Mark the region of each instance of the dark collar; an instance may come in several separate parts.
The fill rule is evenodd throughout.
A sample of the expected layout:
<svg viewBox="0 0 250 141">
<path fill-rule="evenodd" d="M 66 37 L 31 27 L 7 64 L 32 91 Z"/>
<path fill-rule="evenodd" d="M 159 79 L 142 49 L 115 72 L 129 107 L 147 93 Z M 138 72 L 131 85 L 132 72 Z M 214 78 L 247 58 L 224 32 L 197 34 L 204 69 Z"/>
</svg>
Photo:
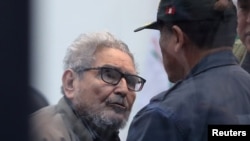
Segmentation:
<svg viewBox="0 0 250 141">
<path fill-rule="evenodd" d="M 189 75 L 187 75 L 186 79 L 187 79 L 194 76 L 199 74 L 210 69 L 211 69 L 224 66 L 233 65 L 237 65 L 238 63 L 236 58 L 233 54 L 231 50 L 224 50 L 220 51 L 210 54 L 205 57 L 190 71 Z"/>
</svg>

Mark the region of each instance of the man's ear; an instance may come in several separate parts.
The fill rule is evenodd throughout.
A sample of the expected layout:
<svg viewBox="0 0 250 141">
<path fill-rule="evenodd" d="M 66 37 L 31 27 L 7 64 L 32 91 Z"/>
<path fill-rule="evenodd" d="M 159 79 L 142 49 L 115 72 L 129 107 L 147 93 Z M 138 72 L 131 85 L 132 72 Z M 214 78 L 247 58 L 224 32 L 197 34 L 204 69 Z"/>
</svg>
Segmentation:
<svg viewBox="0 0 250 141">
<path fill-rule="evenodd" d="M 179 26 L 173 25 L 175 26 L 172 26 L 173 35 L 174 33 L 176 37 L 176 45 L 174 49 L 175 52 L 179 52 L 182 48 L 185 40 L 184 39 L 184 34 L 182 30 Z"/>
<path fill-rule="evenodd" d="M 77 78 L 76 75 L 73 70 L 69 69 L 67 70 L 63 73 L 62 80 L 64 93 L 67 98 L 72 99 L 74 96 L 74 91 L 75 89 L 74 82 L 76 79 Z"/>
</svg>

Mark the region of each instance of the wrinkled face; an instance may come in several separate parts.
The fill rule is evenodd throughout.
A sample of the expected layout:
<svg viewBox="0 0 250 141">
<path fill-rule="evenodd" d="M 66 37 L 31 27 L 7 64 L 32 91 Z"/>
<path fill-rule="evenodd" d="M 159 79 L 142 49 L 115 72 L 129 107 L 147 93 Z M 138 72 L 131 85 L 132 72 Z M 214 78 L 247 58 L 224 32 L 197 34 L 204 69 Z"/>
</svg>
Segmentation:
<svg viewBox="0 0 250 141">
<path fill-rule="evenodd" d="M 174 83 L 182 79 L 183 79 L 183 68 L 179 60 L 180 56 L 179 57 L 174 48 L 176 41 L 176 39 L 174 35 L 164 26 L 165 27 L 160 28 L 160 33 L 159 46 L 160 44 L 162 54 L 164 67 L 167 73 L 169 81 Z"/>
<path fill-rule="evenodd" d="M 250 52 L 250 1 L 248 0 L 239 0 L 237 4 L 237 8 L 238 24 L 237 31 L 241 40 Z"/>
<path fill-rule="evenodd" d="M 78 81 L 75 81 L 75 87 L 74 96 L 73 100 L 78 112 L 82 117 L 87 118 L 92 120 L 95 125 L 104 128 L 110 127 L 113 128 L 118 129 L 123 127 L 128 119 L 133 104 L 136 96 L 134 91 L 128 90 L 126 81 L 123 77 L 117 85 L 109 84 L 103 81 L 101 77 L 100 70 L 90 70 L 85 72 Z M 98 51 L 95 55 L 95 60 L 91 67 L 110 67 L 118 69 L 121 72 L 131 74 L 136 74 L 136 70 L 133 62 L 129 55 L 117 49 L 110 48 L 106 48 Z"/>
</svg>

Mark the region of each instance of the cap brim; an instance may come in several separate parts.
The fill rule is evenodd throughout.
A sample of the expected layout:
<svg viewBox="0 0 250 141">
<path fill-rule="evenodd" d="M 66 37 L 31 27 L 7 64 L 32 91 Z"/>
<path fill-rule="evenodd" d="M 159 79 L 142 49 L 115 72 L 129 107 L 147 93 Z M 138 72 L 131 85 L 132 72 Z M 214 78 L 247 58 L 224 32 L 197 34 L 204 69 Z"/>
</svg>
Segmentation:
<svg viewBox="0 0 250 141">
<path fill-rule="evenodd" d="M 158 27 L 158 22 L 156 21 L 154 22 L 153 22 L 149 24 L 147 24 L 134 30 L 134 32 L 136 32 L 140 31 L 144 29 L 158 29 L 159 25 Z"/>
</svg>

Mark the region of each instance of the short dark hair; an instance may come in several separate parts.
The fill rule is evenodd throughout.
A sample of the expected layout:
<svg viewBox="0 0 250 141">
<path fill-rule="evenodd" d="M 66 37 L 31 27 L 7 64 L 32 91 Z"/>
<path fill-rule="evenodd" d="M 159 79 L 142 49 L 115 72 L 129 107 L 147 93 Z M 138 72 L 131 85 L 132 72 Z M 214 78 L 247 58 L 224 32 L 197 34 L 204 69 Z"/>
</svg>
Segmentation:
<svg viewBox="0 0 250 141">
<path fill-rule="evenodd" d="M 237 25 L 237 21 L 236 16 L 235 18 L 231 18 L 226 20 L 227 21 L 199 21 L 185 22 L 181 22 L 173 23 L 178 26 L 179 26 L 192 42 L 202 49 L 211 48 L 218 48 L 224 46 L 228 46 L 232 47 L 235 41 L 236 35 L 237 34 L 236 29 Z"/>
<path fill-rule="evenodd" d="M 176 25 L 181 28 L 181 29 L 196 46 L 201 49 L 208 49 L 217 48 L 225 46 L 233 47 L 233 45 L 235 41 L 237 33 L 236 29 L 237 27 L 237 17 L 235 16 L 234 18 L 230 18 L 222 20 L 214 20 L 188 21 L 183 21 L 179 22 L 167 23 L 163 21 L 159 21 L 158 23 L 159 27 L 166 26 L 168 31 L 172 33 L 172 25 Z"/>
<path fill-rule="evenodd" d="M 247 0 L 237 0 L 237 2 L 245 3 L 249 1 Z"/>
</svg>

